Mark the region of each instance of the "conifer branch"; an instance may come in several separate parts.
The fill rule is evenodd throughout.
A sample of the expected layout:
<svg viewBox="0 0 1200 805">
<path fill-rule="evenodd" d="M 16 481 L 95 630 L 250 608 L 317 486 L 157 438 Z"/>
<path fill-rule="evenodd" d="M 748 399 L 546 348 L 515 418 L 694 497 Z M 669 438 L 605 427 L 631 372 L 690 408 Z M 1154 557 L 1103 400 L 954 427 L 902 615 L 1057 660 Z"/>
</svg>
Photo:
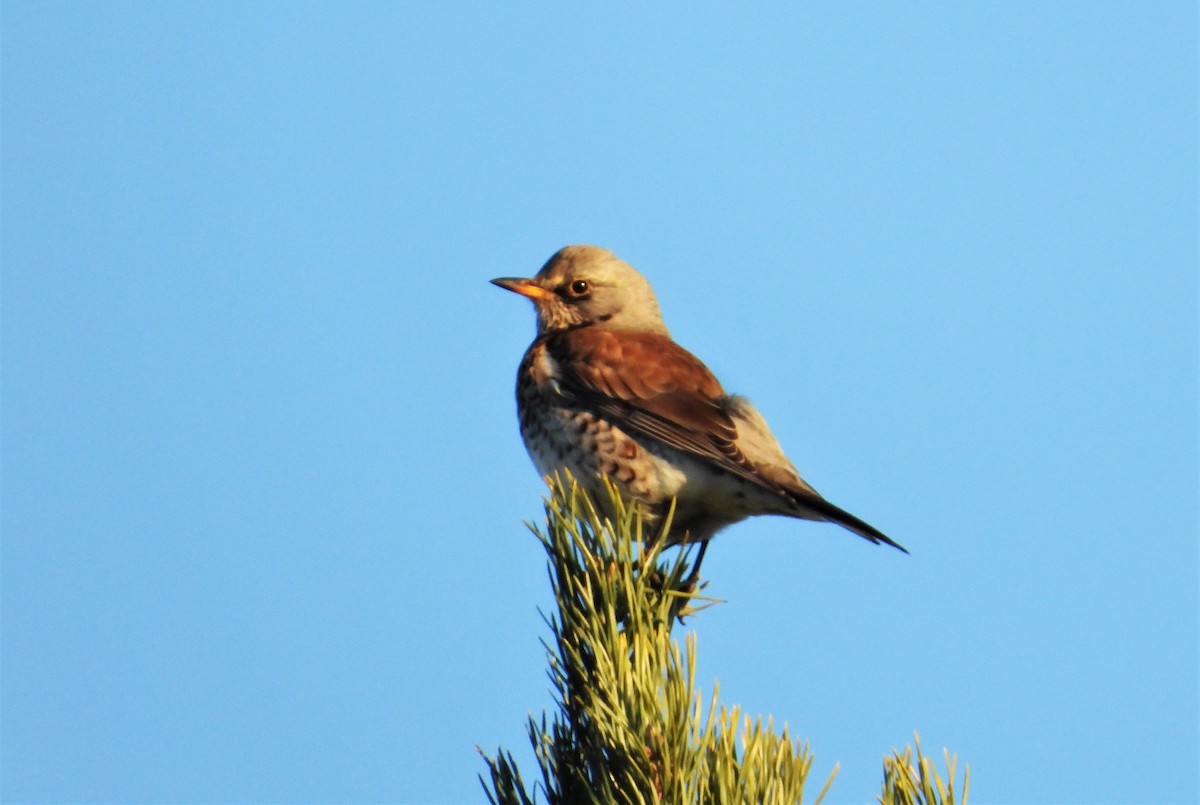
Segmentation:
<svg viewBox="0 0 1200 805">
<path fill-rule="evenodd" d="M 492 805 L 530 805 L 543 797 L 552 805 L 634 803 L 801 803 L 813 760 L 807 744 L 791 738 L 786 726 L 776 734 L 772 718 L 752 717 L 718 702 L 716 688 L 706 702 L 695 685 L 696 639 L 690 633 L 682 645 L 670 636 L 673 624 L 715 602 L 697 595 L 688 583 L 692 552 L 688 547 L 664 558 L 661 538 L 670 528 L 670 517 L 646 537 L 640 515 L 610 485 L 606 504 L 600 509 L 570 477 L 552 479 L 544 529 L 530 525 L 546 550 L 556 611 L 545 618 L 551 635 L 545 642 L 556 706 L 553 716 L 530 717 L 527 728 L 541 777 L 531 788 L 523 779 L 511 753 L 500 750 L 495 757 L 485 756 L 488 774 L 480 780 Z M 918 747 L 915 767 L 909 749 L 886 760 L 882 805 L 956 805 L 953 762 L 948 758 L 950 784 L 943 782 Z M 819 803 L 833 781 L 831 773 L 814 801 Z"/>
</svg>

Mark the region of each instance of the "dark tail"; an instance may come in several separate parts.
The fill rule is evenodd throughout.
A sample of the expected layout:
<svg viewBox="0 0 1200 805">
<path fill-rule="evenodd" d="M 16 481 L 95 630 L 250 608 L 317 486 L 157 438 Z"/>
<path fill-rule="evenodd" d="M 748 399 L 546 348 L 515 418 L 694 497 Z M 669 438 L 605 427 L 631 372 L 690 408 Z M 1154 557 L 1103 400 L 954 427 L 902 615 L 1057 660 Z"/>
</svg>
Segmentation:
<svg viewBox="0 0 1200 805">
<path fill-rule="evenodd" d="M 804 508 L 812 511 L 824 519 L 837 524 L 876 544 L 886 544 L 908 554 L 907 549 L 864 521 L 824 499 L 818 496 L 805 496 L 797 500 L 798 504 Z"/>
</svg>

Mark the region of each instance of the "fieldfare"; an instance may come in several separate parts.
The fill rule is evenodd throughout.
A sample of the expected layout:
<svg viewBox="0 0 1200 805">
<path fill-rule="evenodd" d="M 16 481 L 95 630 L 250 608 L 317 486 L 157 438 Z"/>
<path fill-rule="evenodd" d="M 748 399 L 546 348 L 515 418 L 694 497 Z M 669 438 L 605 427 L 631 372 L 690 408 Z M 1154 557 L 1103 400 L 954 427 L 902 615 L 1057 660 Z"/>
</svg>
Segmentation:
<svg viewBox="0 0 1200 805">
<path fill-rule="evenodd" d="M 876 544 L 884 543 L 908 552 L 880 531 L 824 499 L 797 473 L 763 418 L 744 397 L 728 394 L 705 365 L 671 339 L 650 284 L 639 272 L 607 250 L 579 244 L 561 249 L 531 278 L 497 278 L 492 283 L 533 300 L 537 315 L 537 335 L 519 366 L 516 391 L 521 435 L 536 468 L 544 477 L 566 468 L 600 500 L 604 498 L 600 477 L 611 478 L 626 498 L 638 502 L 648 523 L 663 518 L 675 498 L 676 506 L 669 542 L 702 542 L 701 557 L 709 539 L 723 527 L 756 514 L 774 514 L 835 523 Z"/>
</svg>

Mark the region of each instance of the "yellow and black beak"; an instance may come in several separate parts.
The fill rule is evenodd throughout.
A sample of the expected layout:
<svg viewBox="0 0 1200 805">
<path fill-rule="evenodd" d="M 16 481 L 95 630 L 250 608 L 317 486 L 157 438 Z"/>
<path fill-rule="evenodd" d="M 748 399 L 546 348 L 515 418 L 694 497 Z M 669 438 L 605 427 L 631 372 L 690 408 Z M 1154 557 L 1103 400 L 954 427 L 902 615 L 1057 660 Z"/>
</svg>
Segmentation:
<svg viewBox="0 0 1200 805">
<path fill-rule="evenodd" d="M 507 277 L 492 279 L 491 283 L 497 286 L 537 301 L 554 296 L 553 292 L 547 290 L 540 286 L 532 279 Z"/>
</svg>

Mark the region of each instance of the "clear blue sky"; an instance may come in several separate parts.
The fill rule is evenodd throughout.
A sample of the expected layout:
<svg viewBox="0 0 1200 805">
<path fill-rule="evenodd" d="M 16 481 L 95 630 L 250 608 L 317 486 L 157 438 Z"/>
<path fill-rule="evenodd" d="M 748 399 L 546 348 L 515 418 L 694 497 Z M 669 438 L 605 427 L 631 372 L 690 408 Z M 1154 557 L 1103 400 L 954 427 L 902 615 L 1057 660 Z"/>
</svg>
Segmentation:
<svg viewBox="0 0 1200 805">
<path fill-rule="evenodd" d="M 3 557 L 2 791 L 4 801 L 481 801 L 475 745 L 525 750 L 524 718 L 551 705 L 538 611 L 549 599 L 543 556 L 521 520 L 540 517 L 540 485 L 517 436 L 511 383 L 534 326 L 529 304 L 486 283 L 491 276 L 529 274 L 566 242 L 611 247 L 651 277 L 675 337 L 761 408 L 804 475 L 830 499 L 882 528 L 913 551 L 909 558 L 825 525 L 764 518 L 733 527 L 715 541 L 704 566 L 723 605 L 695 620 L 702 683 L 753 713 L 771 714 L 813 745 L 818 778 L 841 762 L 832 802 L 872 801 L 883 755 L 920 732 L 926 750 L 949 748 L 971 764 L 976 802 L 1194 802 L 1197 791 L 1197 16 L 1194 3 L 791 4 L 568 8 L 559 4 L 3 3 Z"/>
</svg>

